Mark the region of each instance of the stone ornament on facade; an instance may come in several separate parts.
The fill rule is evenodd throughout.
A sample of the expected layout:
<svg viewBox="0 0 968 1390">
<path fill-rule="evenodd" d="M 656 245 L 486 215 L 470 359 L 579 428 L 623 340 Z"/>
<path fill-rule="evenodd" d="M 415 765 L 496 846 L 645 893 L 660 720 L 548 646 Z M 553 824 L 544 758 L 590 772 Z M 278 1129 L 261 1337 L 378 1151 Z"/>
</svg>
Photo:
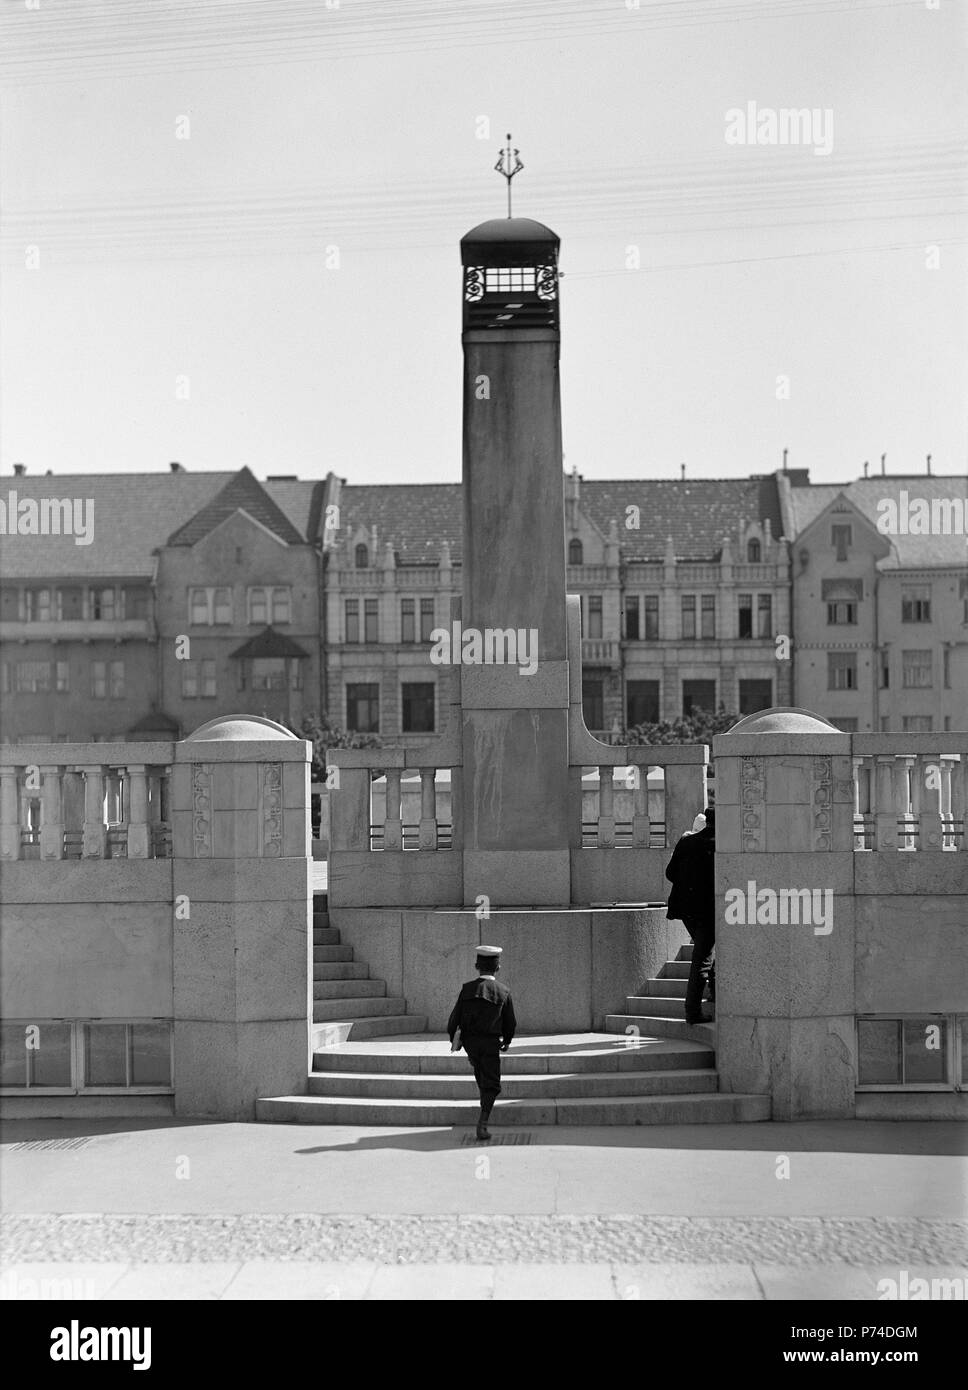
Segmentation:
<svg viewBox="0 0 968 1390">
<path fill-rule="evenodd" d="M 261 852 L 264 857 L 282 857 L 283 817 L 282 763 L 267 763 L 260 766 L 260 808 Z"/>
<path fill-rule="evenodd" d="M 192 773 L 193 858 L 212 857 L 212 794 L 213 764 L 193 764 Z"/>
<path fill-rule="evenodd" d="M 821 757 L 812 759 L 812 849 L 817 850 L 829 850 L 831 846 L 832 778 L 831 761 L 829 757 Z"/>
</svg>

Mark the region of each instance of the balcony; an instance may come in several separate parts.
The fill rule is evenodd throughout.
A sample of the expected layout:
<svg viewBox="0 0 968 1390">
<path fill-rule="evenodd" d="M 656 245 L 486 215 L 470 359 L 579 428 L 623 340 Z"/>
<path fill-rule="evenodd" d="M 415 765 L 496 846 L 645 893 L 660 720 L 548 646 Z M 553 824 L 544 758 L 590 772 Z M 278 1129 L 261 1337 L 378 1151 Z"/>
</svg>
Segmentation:
<svg viewBox="0 0 968 1390">
<path fill-rule="evenodd" d="M 82 619 L 18 621 L 0 621 L 0 641 L 98 641 L 147 640 L 155 636 L 148 618 L 106 620 Z"/>
<path fill-rule="evenodd" d="M 582 665 L 615 666 L 620 666 L 620 644 L 617 640 L 582 638 Z"/>
</svg>

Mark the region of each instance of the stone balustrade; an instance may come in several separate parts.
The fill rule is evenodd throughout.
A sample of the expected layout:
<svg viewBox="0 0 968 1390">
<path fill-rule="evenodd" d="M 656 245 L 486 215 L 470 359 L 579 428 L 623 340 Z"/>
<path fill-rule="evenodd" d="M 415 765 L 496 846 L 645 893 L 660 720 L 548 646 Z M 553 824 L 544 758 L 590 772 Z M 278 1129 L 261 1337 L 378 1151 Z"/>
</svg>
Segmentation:
<svg viewBox="0 0 968 1390">
<path fill-rule="evenodd" d="M 0 857 L 3 861 L 124 858 L 143 859 L 171 857 L 171 837 L 168 801 L 173 745 L 167 742 L 0 745 Z"/>
<path fill-rule="evenodd" d="M 854 850 L 859 851 L 967 852 L 966 817 L 968 813 L 968 735 L 960 733 L 926 734 L 908 735 L 853 735 L 852 744 L 854 791 Z"/>
</svg>

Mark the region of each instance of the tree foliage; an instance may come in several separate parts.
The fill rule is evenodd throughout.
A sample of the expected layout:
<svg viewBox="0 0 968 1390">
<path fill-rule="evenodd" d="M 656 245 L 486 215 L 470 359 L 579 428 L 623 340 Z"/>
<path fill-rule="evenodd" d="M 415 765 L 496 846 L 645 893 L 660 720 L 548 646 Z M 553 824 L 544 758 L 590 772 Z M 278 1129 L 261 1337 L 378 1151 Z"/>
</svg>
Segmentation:
<svg viewBox="0 0 968 1390">
<path fill-rule="evenodd" d="M 625 735 L 625 742 L 629 745 L 659 745 L 704 743 L 710 746 L 714 735 L 726 732 L 739 721 L 741 715 L 727 712 L 722 704 L 717 711 L 698 709 L 688 716 L 682 716 L 674 720 L 641 724 L 628 729 Z"/>
<path fill-rule="evenodd" d="M 325 781 L 327 751 L 333 749 L 348 749 L 379 748 L 383 746 L 380 737 L 374 734 L 349 733 L 335 724 L 327 713 L 323 712 L 320 716 L 314 713 L 304 716 L 301 726 L 292 730 L 298 737 L 308 739 L 313 745 L 312 775 L 313 781 Z"/>
</svg>

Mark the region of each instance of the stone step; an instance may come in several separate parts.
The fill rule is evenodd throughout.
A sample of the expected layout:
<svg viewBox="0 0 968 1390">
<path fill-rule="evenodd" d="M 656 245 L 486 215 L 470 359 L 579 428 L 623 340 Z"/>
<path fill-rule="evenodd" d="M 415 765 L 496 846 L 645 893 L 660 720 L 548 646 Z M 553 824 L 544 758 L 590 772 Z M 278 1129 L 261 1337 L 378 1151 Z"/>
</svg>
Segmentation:
<svg viewBox="0 0 968 1390">
<path fill-rule="evenodd" d="M 323 1049 L 403 1034 L 409 1036 L 426 1032 L 427 1016 L 402 1014 L 340 1020 L 312 1024 L 311 1034 L 314 1057 L 335 1055 Z"/>
<path fill-rule="evenodd" d="M 629 1013 L 660 1017 L 684 1018 L 684 1003 L 685 989 L 680 996 L 664 995 L 629 996 L 626 1000 L 626 1008 Z M 702 1011 L 715 1017 L 715 1006 L 705 998 L 702 1002 Z"/>
<path fill-rule="evenodd" d="M 387 990 L 386 982 L 382 980 L 365 979 L 333 979 L 313 980 L 313 997 L 315 1001 L 366 999 L 386 996 Z"/>
<path fill-rule="evenodd" d="M 315 961 L 313 968 L 313 980 L 363 980 L 368 978 L 368 968 L 364 963 L 341 961 Z"/>
<path fill-rule="evenodd" d="M 539 1044 L 530 1044 L 525 1034 L 502 1058 L 502 1075 L 570 1075 L 710 1069 L 714 1066 L 714 1054 L 708 1046 L 688 1041 L 640 1038 L 635 1041 L 598 1035 L 582 1051 L 546 1049 Z M 439 1042 L 422 1033 L 413 1037 L 394 1038 L 392 1042 L 347 1047 L 345 1038 L 334 1034 L 327 1045 L 320 1039 L 321 1029 L 314 1029 L 313 1072 L 452 1076 L 467 1077 L 469 1066 L 465 1053 L 449 1053 L 446 1042 Z M 335 1030 L 345 1026 L 337 1023 L 328 1026 Z"/>
<path fill-rule="evenodd" d="M 340 944 L 340 938 L 338 929 L 326 927 L 326 928 L 314 926 L 313 931 L 313 940 L 314 946 L 329 945 L 331 946 Z"/>
<path fill-rule="evenodd" d="M 502 1075 L 501 1099 L 542 1100 L 553 1099 L 715 1093 L 718 1089 L 718 1077 L 714 1069 L 661 1071 L 589 1072 L 578 1075 L 550 1074 Z M 407 1098 L 414 1100 L 473 1100 L 478 1093 L 470 1067 L 465 1058 L 465 1075 L 332 1072 L 312 1073 L 308 1079 L 309 1095 L 335 1097 L 365 1097 L 377 1100 Z"/>
<path fill-rule="evenodd" d="M 315 965 L 330 962 L 352 962 L 354 957 L 354 951 L 351 946 L 341 945 L 314 945 L 313 957 Z"/>
<path fill-rule="evenodd" d="M 713 1093 L 672 1096 L 621 1096 L 563 1099 L 497 1101 L 490 1123 L 493 1131 L 531 1126 L 638 1125 L 726 1124 L 770 1119 L 769 1096 Z M 474 1126 L 478 1112 L 478 1100 L 418 1101 L 406 1098 L 376 1100 L 371 1098 L 304 1095 L 267 1098 L 256 1101 L 256 1119 L 264 1122 L 349 1125 L 354 1126 Z"/>
<path fill-rule="evenodd" d="M 685 998 L 688 980 L 671 977 L 663 977 L 661 978 L 652 978 L 647 981 L 647 995 L 668 998 Z"/>
<path fill-rule="evenodd" d="M 661 967 L 660 972 L 660 978 L 665 979 L 678 979 L 687 980 L 691 966 L 691 962 L 670 961 Z"/>
<path fill-rule="evenodd" d="M 380 997 L 364 998 L 332 998 L 315 1000 L 313 1022 L 318 1023 L 381 1016 L 406 1015 L 406 1000 L 401 997 Z"/>
<path fill-rule="evenodd" d="M 326 928 L 330 926 L 330 919 L 328 911 L 318 911 L 314 909 L 313 914 L 313 925 L 320 928 Z"/>
<path fill-rule="evenodd" d="M 692 956 L 692 943 L 679 947 L 675 962 L 691 962 Z"/>
<path fill-rule="evenodd" d="M 627 1034 L 629 1028 L 636 1028 L 643 1037 L 690 1041 L 715 1045 L 715 1024 L 686 1024 L 684 1018 L 661 1017 L 641 1014 L 623 1014 L 619 1015 L 607 1015 L 605 1021 L 606 1032 Z"/>
</svg>

